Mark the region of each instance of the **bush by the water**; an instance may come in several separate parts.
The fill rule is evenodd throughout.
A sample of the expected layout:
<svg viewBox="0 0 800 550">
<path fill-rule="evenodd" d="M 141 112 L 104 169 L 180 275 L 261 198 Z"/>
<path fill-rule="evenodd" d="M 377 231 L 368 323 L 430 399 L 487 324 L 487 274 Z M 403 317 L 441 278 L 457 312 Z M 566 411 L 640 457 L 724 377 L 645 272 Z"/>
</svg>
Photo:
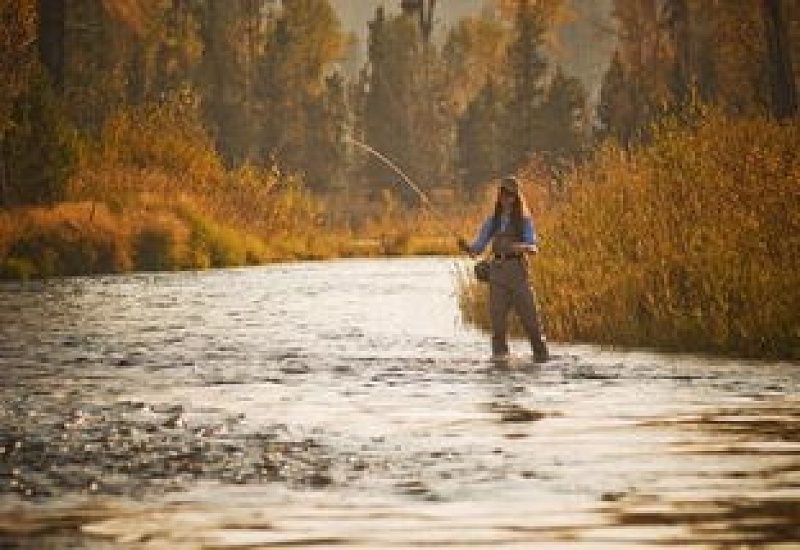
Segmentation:
<svg viewBox="0 0 800 550">
<path fill-rule="evenodd" d="M 593 161 L 571 174 L 564 198 L 536 221 L 543 241 L 541 254 L 533 262 L 534 281 L 550 336 L 556 339 L 788 359 L 800 359 L 800 123 L 780 124 L 763 119 L 736 120 L 710 113 L 692 131 L 665 124 L 656 133 L 653 142 L 629 153 L 611 145 L 600 150 Z M 483 312 L 485 299 L 472 283 L 462 288 L 462 303 L 479 324 L 489 324 Z"/>
</svg>

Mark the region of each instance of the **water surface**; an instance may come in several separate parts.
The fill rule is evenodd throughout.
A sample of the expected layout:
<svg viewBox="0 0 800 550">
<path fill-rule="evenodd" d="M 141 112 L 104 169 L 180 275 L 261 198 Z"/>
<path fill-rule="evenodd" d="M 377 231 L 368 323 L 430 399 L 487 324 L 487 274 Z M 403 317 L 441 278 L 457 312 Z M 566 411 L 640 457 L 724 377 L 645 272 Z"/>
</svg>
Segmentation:
<svg viewBox="0 0 800 550">
<path fill-rule="evenodd" d="M 798 366 L 555 345 L 556 360 L 539 367 L 521 360 L 506 369 L 487 363 L 488 337 L 461 323 L 455 292 L 454 262 L 445 258 L 302 263 L 241 270 L 83 278 L 0 285 L 0 548 L 151 548 L 155 549 L 314 548 L 794 548 L 800 540 L 800 409 Z M 522 357 L 528 352 L 522 341 L 512 347 Z"/>
</svg>

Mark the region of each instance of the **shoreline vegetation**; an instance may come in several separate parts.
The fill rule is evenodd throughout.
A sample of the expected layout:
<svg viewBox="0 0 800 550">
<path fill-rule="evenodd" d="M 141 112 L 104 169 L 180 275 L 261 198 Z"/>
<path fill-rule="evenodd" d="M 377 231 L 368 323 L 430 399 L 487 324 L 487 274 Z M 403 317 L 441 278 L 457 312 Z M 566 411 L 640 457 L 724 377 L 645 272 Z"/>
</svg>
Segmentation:
<svg viewBox="0 0 800 550">
<path fill-rule="evenodd" d="M 692 129 L 667 122 L 658 127 L 649 143 L 626 151 L 612 144 L 599 149 L 591 161 L 571 172 L 562 188 L 535 218 L 543 241 L 540 254 L 529 263 L 550 339 L 793 361 L 800 360 L 800 126 L 796 122 L 780 123 L 759 117 L 736 119 L 712 113 L 703 116 Z M 469 321 L 488 329 L 487 290 L 467 275 L 460 277 L 461 307 Z"/>
<path fill-rule="evenodd" d="M 800 248 L 800 126 L 762 118 L 736 119 L 713 113 L 701 116 L 692 128 L 666 122 L 657 127 L 649 143 L 626 150 L 609 143 L 557 183 L 530 170 L 521 173 L 543 243 L 541 252 L 530 264 L 550 339 L 776 359 L 800 360 L 800 285 L 798 279 Z M 112 118 L 95 147 L 85 147 L 63 201 L 48 206 L 24 207 L 0 212 L 0 279 L 10 279 L 257 265 L 277 261 L 342 257 L 456 254 L 455 235 L 471 233 L 486 212 L 489 199 L 454 199 L 443 213 L 448 227 L 424 210 L 410 210 L 388 193 L 356 225 L 303 185 L 301 178 L 246 166 L 232 171 L 224 169 L 211 141 L 185 114 L 160 108 Z M 459 276 L 460 306 L 467 321 L 487 330 L 486 289 L 465 272 Z"/>
<path fill-rule="evenodd" d="M 75 275 L 125 273 L 133 271 L 166 271 L 256 265 L 278 261 L 327 259 L 336 257 L 453 254 L 458 250 L 452 236 L 466 215 L 461 199 L 444 210 L 453 223 L 444 225 L 425 210 L 406 208 L 389 190 L 371 203 L 357 205 L 362 215 L 343 214 L 326 198 L 306 188 L 301 177 L 246 165 L 232 170 L 226 169 L 200 120 L 178 102 L 121 111 L 106 123 L 97 143 L 80 144 L 75 174 L 69 179 L 63 198 L 52 204 L 0 210 L 0 279 L 20 280 Z"/>
</svg>

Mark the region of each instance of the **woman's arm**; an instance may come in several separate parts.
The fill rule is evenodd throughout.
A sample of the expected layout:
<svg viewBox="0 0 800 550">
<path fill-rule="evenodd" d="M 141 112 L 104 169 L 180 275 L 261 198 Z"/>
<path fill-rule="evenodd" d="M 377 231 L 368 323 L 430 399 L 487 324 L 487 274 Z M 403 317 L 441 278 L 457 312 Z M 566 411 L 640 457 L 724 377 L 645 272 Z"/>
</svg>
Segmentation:
<svg viewBox="0 0 800 550">
<path fill-rule="evenodd" d="M 464 251 L 472 256 L 481 254 L 485 249 L 491 240 L 493 220 L 490 216 L 483 223 L 475 239 L 472 243 L 468 243 L 460 239 L 459 244 Z"/>
<path fill-rule="evenodd" d="M 532 254 L 538 252 L 538 239 L 532 219 L 526 216 L 523 220 L 523 224 L 522 241 L 514 244 L 513 249 L 518 252 L 523 253 L 528 253 Z"/>
</svg>

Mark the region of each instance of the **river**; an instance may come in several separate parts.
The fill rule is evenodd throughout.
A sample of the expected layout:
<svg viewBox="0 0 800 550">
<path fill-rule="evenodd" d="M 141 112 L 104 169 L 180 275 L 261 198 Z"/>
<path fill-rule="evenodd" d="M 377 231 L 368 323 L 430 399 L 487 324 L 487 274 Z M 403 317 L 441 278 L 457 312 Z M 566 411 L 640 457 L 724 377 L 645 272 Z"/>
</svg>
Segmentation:
<svg viewBox="0 0 800 550">
<path fill-rule="evenodd" d="M 800 540 L 800 371 L 797 365 L 664 354 L 554 343 L 555 360 L 539 367 L 522 360 L 502 369 L 487 363 L 488 337 L 460 322 L 453 259 L 426 258 L 295 263 L 247 269 L 82 278 L 0 284 L 0 549 L 59 549 L 446 548 L 622 549 L 633 548 L 799 548 Z M 525 342 L 515 341 L 512 350 L 524 355 Z"/>
</svg>

